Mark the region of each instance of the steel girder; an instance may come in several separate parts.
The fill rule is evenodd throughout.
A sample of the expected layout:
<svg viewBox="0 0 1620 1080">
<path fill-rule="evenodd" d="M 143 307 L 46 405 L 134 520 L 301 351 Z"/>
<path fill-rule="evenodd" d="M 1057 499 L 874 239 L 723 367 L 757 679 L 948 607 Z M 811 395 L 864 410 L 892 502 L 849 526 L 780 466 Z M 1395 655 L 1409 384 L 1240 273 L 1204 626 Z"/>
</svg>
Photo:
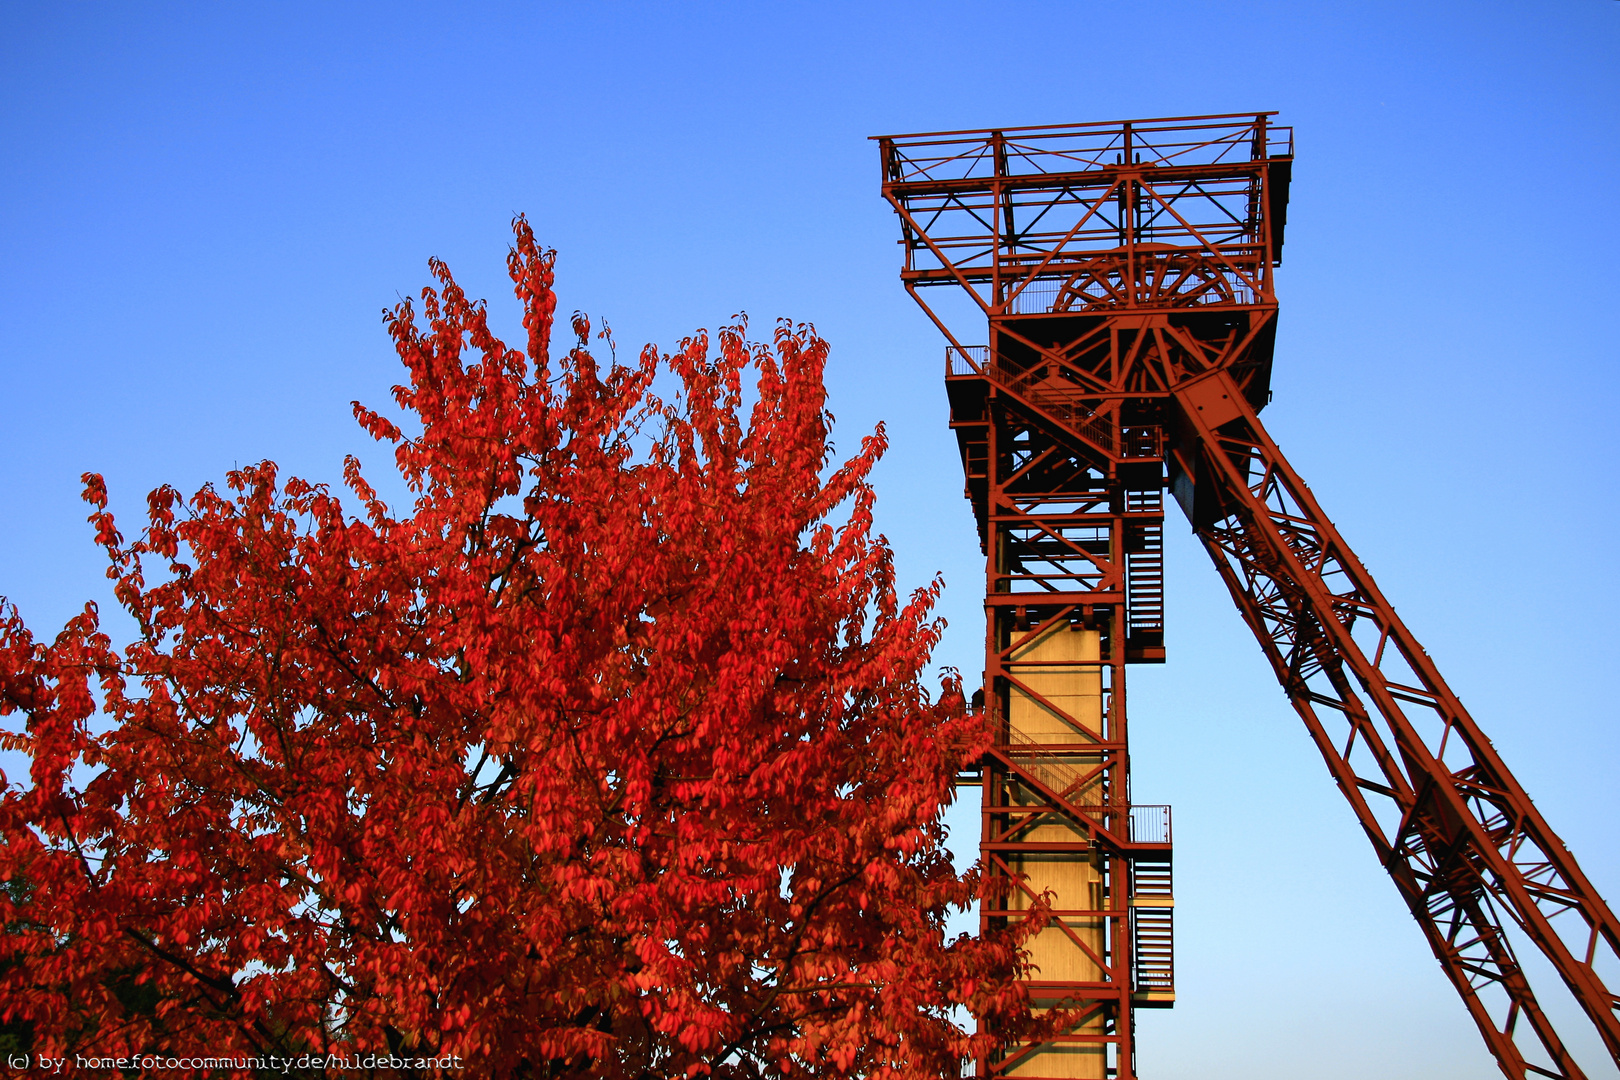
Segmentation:
<svg viewBox="0 0 1620 1080">
<path fill-rule="evenodd" d="M 1198 458 L 1183 465 L 1215 489 L 1208 511 L 1193 511 L 1194 527 L 1376 851 L 1507 1076 L 1582 1077 L 1542 1010 L 1504 932 L 1510 921 L 1549 959 L 1620 1064 L 1620 1003 L 1598 972 L 1599 963 L 1620 964 L 1620 924 L 1569 853 L 1274 443 L 1232 380 L 1220 371 L 1176 393 L 1193 437 L 1180 452 Z M 1530 1062 L 1514 1038 L 1519 1020 L 1527 1021 L 1546 1057 Z M 1230 415 L 1210 412 L 1211 399 L 1227 402 Z"/>
</svg>

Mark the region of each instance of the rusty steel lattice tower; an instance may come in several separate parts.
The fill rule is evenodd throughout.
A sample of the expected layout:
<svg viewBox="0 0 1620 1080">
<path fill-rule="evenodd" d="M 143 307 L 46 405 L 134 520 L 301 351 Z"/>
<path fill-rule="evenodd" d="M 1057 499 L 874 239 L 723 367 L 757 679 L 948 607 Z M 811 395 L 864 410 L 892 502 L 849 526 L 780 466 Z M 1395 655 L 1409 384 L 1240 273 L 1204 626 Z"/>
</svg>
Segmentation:
<svg viewBox="0 0 1620 1080">
<path fill-rule="evenodd" d="M 1170 809 L 1131 803 L 1125 682 L 1128 664 L 1163 661 L 1162 494 L 1168 487 L 1191 523 L 1408 907 L 1507 1077 L 1583 1077 L 1537 1001 L 1506 931 L 1511 926 L 1547 958 L 1620 1065 L 1620 978 L 1620 925 L 1262 427 L 1257 414 L 1267 404 L 1277 310 L 1271 274 L 1282 253 L 1293 155 L 1292 134 L 1267 113 L 880 137 L 884 195 L 901 217 L 902 283 L 947 338 L 945 384 L 986 566 L 987 641 L 983 699 L 999 737 L 982 764 L 982 856 L 990 886 L 980 911 L 983 928 L 1018 922 L 1043 892 L 1053 896 L 1051 921 L 1030 939 L 1032 1000 L 1073 1009 L 1071 1025 L 1047 1042 L 1008 1046 L 975 1064 L 978 1076 L 1134 1078 L 1133 1009 L 1174 1002 Z M 988 345 L 964 344 L 958 332 L 985 333 Z"/>
</svg>

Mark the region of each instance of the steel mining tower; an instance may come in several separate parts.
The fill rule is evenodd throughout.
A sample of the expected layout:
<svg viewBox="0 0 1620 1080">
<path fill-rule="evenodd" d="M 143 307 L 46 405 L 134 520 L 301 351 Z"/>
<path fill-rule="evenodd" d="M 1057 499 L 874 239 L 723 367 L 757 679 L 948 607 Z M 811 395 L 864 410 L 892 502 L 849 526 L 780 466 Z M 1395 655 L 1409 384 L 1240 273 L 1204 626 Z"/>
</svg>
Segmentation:
<svg viewBox="0 0 1620 1080">
<path fill-rule="evenodd" d="M 884 195 L 900 216 L 904 286 L 948 339 L 945 372 L 951 419 L 986 562 L 984 701 L 998 738 L 982 764 L 983 929 L 1017 923 L 1048 893 L 1052 918 L 1029 941 L 1032 1000 L 1073 1010 L 1068 1027 L 1043 1043 L 1007 1046 L 975 1064 L 979 1076 L 1134 1078 L 1133 1009 L 1174 1002 L 1170 809 L 1131 803 L 1125 678 L 1129 664 L 1163 661 L 1162 493 L 1168 488 L 1186 514 L 1395 884 L 1507 1076 L 1582 1077 L 1541 1008 L 1504 932 L 1510 925 L 1546 956 L 1620 1064 L 1620 1001 L 1603 983 L 1620 969 L 1620 925 L 1266 433 L 1256 414 L 1267 404 L 1277 313 L 1272 274 L 1281 257 L 1293 157 L 1292 134 L 1265 113 L 880 137 Z M 989 344 L 964 344 L 957 331 L 986 332 Z"/>
</svg>

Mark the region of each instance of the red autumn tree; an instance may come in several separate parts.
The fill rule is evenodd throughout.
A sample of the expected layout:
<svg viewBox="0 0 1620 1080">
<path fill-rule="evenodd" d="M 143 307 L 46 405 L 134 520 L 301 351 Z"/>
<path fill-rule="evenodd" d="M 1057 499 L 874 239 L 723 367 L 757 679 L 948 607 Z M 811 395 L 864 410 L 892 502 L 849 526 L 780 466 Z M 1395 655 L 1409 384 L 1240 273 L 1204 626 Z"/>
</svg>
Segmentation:
<svg viewBox="0 0 1620 1080">
<path fill-rule="evenodd" d="M 778 326 L 773 347 L 748 344 L 739 326 L 627 366 L 598 363 L 582 316 L 565 357 L 551 358 L 553 261 L 520 218 L 509 263 L 529 340 L 522 351 L 500 342 L 442 264 L 431 264 L 439 285 L 386 317 L 409 380 L 394 395 L 415 433 L 356 403 L 360 424 L 393 449 L 415 505 L 396 516 L 348 459 L 344 476 L 364 515 L 350 516 L 326 487 L 278 477 L 271 462 L 229 473 L 225 491 L 154 491 L 139 538 L 120 535 L 99 476 L 85 481 L 118 599 L 141 628 L 134 644 L 115 651 L 90 605 L 47 645 L 7 608 L 0 643 L 3 744 L 31 759 L 30 783 L 7 786 L 0 808 L 0 923 L 0 1017 L 45 1054 L 392 1052 L 403 1057 L 459 1055 L 473 1076 L 948 1076 L 980 1046 L 950 1023 L 951 1008 L 965 1005 L 1002 1035 L 1029 1023 L 1014 940 L 943 939 L 947 911 L 970 901 L 976 882 L 952 873 L 938 819 L 957 770 L 988 741 L 951 678 L 933 698 L 921 684 L 940 626 L 929 614 L 939 585 L 899 600 L 886 544 L 872 533 L 869 473 L 885 445 L 881 428 L 830 476 L 823 343 L 809 327 Z M 671 403 L 653 393 L 662 366 L 679 388 Z"/>
</svg>

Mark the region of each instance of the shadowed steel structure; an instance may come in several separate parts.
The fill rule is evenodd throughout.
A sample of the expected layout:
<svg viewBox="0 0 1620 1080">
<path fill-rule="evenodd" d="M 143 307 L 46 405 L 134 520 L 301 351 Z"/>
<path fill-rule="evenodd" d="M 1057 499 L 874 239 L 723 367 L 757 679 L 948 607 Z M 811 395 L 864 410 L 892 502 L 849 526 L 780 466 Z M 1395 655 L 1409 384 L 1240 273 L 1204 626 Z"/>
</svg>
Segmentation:
<svg viewBox="0 0 1620 1080">
<path fill-rule="evenodd" d="M 1043 1043 L 1007 1046 L 974 1064 L 978 1076 L 1134 1078 L 1133 1009 L 1174 1002 L 1170 808 L 1131 803 L 1125 683 L 1128 664 L 1163 661 L 1162 492 L 1168 488 L 1186 514 L 1385 867 L 1506 1076 L 1583 1077 L 1540 1006 L 1506 932 L 1510 925 L 1546 956 L 1620 1064 L 1620 925 L 1266 432 L 1257 415 L 1267 405 L 1277 312 L 1272 273 L 1282 255 L 1293 155 L 1292 132 L 1265 113 L 880 137 L 884 194 L 901 218 L 902 283 L 948 339 L 945 372 L 951 416 L 986 563 L 987 648 L 983 702 L 999 735 L 982 765 L 983 928 L 1017 923 L 1043 892 L 1051 897 L 1051 920 L 1030 939 L 1032 998 L 1043 1007 L 1071 1009 L 1064 1032 Z M 965 344 L 957 332 L 987 328 L 989 344 Z"/>
</svg>

